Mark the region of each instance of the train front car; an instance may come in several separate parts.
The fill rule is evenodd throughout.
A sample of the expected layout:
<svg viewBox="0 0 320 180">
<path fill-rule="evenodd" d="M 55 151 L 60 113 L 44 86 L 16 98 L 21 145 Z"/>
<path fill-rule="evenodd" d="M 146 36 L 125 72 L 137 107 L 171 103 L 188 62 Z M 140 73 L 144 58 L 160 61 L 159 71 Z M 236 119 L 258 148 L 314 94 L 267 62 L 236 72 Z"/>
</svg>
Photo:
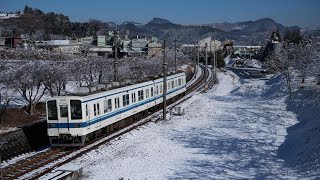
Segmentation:
<svg viewBox="0 0 320 180">
<path fill-rule="evenodd" d="M 85 142 L 85 129 L 86 123 L 83 116 L 85 116 L 85 111 L 80 97 L 64 96 L 55 97 L 48 99 L 46 104 L 47 110 L 47 131 L 49 138 L 50 143 L 52 147 L 65 147 L 67 146 L 72 147 L 83 146 Z"/>
</svg>

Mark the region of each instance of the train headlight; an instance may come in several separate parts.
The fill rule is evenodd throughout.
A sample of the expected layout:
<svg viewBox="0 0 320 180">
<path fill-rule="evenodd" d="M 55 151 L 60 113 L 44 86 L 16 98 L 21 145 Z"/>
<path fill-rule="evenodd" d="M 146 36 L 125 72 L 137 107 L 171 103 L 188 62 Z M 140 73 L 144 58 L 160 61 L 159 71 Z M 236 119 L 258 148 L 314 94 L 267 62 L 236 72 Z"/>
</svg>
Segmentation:
<svg viewBox="0 0 320 180">
<path fill-rule="evenodd" d="M 81 128 L 81 124 L 77 124 L 79 123 L 73 125 L 75 126 L 73 127 L 77 128 Z"/>
</svg>

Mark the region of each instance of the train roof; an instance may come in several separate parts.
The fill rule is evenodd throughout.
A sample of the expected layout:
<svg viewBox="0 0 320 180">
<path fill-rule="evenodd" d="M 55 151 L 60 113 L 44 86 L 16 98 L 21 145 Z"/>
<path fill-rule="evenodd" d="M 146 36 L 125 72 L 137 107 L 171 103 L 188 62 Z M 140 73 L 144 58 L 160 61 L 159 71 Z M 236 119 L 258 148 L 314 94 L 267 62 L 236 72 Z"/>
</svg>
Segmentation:
<svg viewBox="0 0 320 180">
<path fill-rule="evenodd" d="M 85 100 L 94 98 L 98 97 L 102 96 L 101 97 L 112 94 L 117 94 L 123 92 L 128 91 L 145 86 L 150 85 L 150 84 L 156 82 L 154 83 L 162 82 L 163 80 L 163 76 L 153 77 L 155 76 L 149 76 L 142 81 L 134 84 L 127 84 L 120 86 L 108 88 L 102 88 L 98 90 L 90 92 L 82 93 L 70 93 L 65 96 L 56 96 L 52 98 L 47 99 L 49 100 L 54 99 L 66 99 L 66 98 L 70 99 L 74 99 Z M 168 75 L 167 76 L 168 80 L 172 78 L 178 77 L 186 74 L 184 73 L 186 72 L 181 71 L 180 72 Z M 91 88 L 89 87 L 83 87 L 86 88 Z"/>
</svg>

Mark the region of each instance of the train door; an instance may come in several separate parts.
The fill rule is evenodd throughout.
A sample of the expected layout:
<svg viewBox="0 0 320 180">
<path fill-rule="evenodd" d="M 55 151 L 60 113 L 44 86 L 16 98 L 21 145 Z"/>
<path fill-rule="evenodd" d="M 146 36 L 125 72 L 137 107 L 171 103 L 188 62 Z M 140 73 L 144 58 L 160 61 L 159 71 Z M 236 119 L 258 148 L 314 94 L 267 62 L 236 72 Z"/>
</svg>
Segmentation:
<svg viewBox="0 0 320 180">
<path fill-rule="evenodd" d="M 115 99 L 115 103 L 116 117 L 115 115 L 116 119 L 117 120 L 121 119 L 121 112 L 118 110 L 116 110 L 120 108 L 120 97 L 116 97 Z"/>
<path fill-rule="evenodd" d="M 90 107 L 89 109 L 88 104 L 85 105 L 86 111 L 86 117 L 87 129 L 90 129 L 91 125 L 90 111 Z"/>
<path fill-rule="evenodd" d="M 59 106 L 59 133 L 62 134 L 69 134 L 70 132 L 69 118 L 68 113 L 69 115 L 68 105 L 66 104 L 62 104 L 60 105 Z"/>
<path fill-rule="evenodd" d="M 101 115 L 100 109 L 100 105 L 98 102 L 97 104 L 93 104 L 95 105 L 94 108 L 94 112 L 96 117 L 96 121 L 95 126 L 97 128 L 101 126 L 101 119 L 100 115 Z"/>
</svg>

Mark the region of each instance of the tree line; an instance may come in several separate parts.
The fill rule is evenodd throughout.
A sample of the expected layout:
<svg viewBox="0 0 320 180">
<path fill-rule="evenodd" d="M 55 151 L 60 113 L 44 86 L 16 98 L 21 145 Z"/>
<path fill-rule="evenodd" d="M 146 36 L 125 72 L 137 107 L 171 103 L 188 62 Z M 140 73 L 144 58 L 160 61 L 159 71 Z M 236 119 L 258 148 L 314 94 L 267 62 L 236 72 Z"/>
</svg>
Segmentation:
<svg viewBox="0 0 320 180">
<path fill-rule="evenodd" d="M 112 82 L 114 79 L 114 59 L 102 57 L 84 56 L 74 56 L 72 59 L 64 60 L 57 59 L 43 60 L 26 59 L 22 61 L 0 61 L 0 98 L 1 102 L 0 111 L 0 119 L 4 114 L 6 109 L 10 103 L 18 101 L 25 105 L 25 111 L 29 114 L 33 114 L 36 105 L 41 101 L 42 101 L 44 96 L 59 96 L 67 94 L 71 84 L 76 84 L 77 87 L 86 86 L 94 86 L 98 84 L 106 84 Z M 155 56 L 150 58 L 144 57 L 128 57 L 117 60 L 118 81 L 122 81 L 129 79 L 133 82 L 137 82 L 141 81 L 148 76 L 152 76 L 162 74 L 162 56 Z M 174 52 L 169 50 L 168 51 L 167 61 L 168 65 L 168 71 L 174 71 Z M 178 53 L 177 57 L 177 62 L 178 66 L 191 62 L 189 58 L 181 53 Z"/>
<path fill-rule="evenodd" d="M 308 77 L 315 78 L 316 84 L 320 85 L 320 59 L 319 55 L 320 49 L 320 45 L 317 38 L 304 36 L 298 31 L 287 31 L 284 35 L 283 41 L 271 52 L 269 52 L 265 60 L 265 65 L 268 69 L 270 71 L 274 73 L 282 73 L 284 74 L 290 97 L 292 92 L 294 78 L 296 79 L 300 79 L 299 82 L 303 85 Z"/>
<path fill-rule="evenodd" d="M 71 22 L 68 16 L 62 14 L 58 14 L 51 12 L 46 13 L 36 8 L 32 8 L 28 6 L 25 6 L 23 13 L 20 17 L 0 22 L 0 25 L 4 27 L 2 32 L 3 36 L 18 36 L 22 34 L 29 36 L 30 39 L 35 41 L 44 40 L 48 40 L 56 38 L 63 39 L 67 37 L 74 39 L 81 37 L 89 36 L 99 34 L 106 34 L 110 28 L 107 24 L 95 19 L 91 19 L 87 22 Z"/>
</svg>

